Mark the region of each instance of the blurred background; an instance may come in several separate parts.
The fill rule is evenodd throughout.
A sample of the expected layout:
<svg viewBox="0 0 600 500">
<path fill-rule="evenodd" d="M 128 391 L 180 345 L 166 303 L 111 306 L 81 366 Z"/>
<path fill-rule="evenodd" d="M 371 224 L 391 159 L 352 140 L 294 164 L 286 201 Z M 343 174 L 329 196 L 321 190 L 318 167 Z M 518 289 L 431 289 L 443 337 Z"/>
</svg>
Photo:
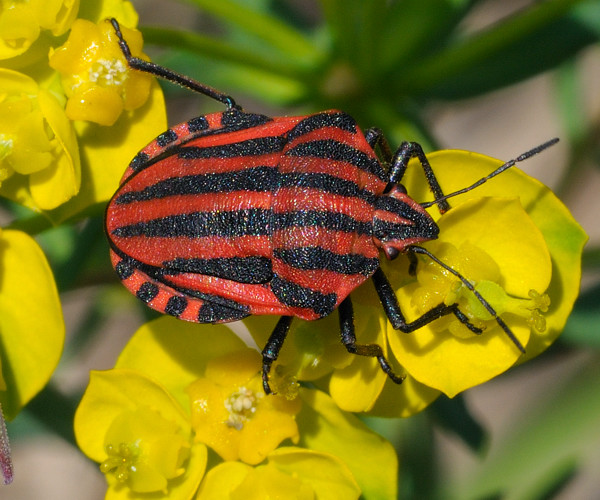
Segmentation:
<svg viewBox="0 0 600 500">
<path fill-rule="evenodd" d="M 401 463 L 400 498 L 484 498 L 482 484 L 505 484 L 507 495 L 487 498 L 600 499 L 600 281 L 600 200 L 600 2 L 535 2 L 524 0 L 452 1 L 372 1 L 372 8 L 364 8 L 368 1 L 302 0 L 190 1 L 134 0 L 146 42 L 145 51 L 155 61 L 232 94 L 245 109 L 275 115 L 298 114 L 335 107 L 353 114 L 363 129 L 378 125 L 388 136 L 393 147 L 403 140 L 419 140 L 427 151 L 446 148 L 470 150 L 507 160 L 554 136 L 562 138 L 557 146 L 519 166 L 557 192 L 590 237 L 584 260 L 583 292 L 562 338 L 538 358 L 482 386 L 469 390 L 455 402 L 440 401 L 418 416 L 402 421 L 366 420 L 397 446 Z M 147 317 L 112 275 L 105 242 L 90 251 L 98 256 L 75 285 L 61 291 L 68 336 L 64 359 L 50 384 L 9 427 L 16 470 L 14 485 L 0 489 L 1 500 L 103 499 L 106 485 L 99 469 L 72 446 L 71 413 L 87 383 L 89 369 L 109 369 L 132 333 Z M 202 97 L 164 83 L 170 125 L 220 108 Z M 246 28 L 232 14 L 236 4 L 280 22 Z M 285 48 L 282 25 L 307 36 L 309 47 L 292 38 Z M 186 30 L 200 38 L 176 40 L 171 30 Z M 46 246 L 65 234 L 44 235 Z M 54 422 L 43 421 L 42 414 L 54 414 Z M 542 3 L 550 7 L 535 18 Z M 212 46 L 207 40 L 221 41 L 223 46 Z M 376 16 L 390 6 L 384 17 Z"/>
</svg>

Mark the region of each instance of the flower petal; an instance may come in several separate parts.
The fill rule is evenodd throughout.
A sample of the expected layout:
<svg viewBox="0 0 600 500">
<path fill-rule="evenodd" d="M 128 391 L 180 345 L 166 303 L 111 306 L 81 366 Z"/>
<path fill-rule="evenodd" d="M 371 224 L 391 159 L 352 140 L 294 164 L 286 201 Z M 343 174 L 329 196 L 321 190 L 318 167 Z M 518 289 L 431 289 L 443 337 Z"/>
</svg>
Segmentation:
<svg viewBox="0 0 600 500">
<path fill-rule="evenodd" d="M 329 386 L 329 392 L 336 403 L 342 410 L 354 412 L 362 412 L 370 410 L 374 405 L 388 378 L 381 368 L 377 358 L 353 355 L 351 363 L 347 367 L 335 370 L 332 374 Z M 356 313 L 356 330 L 357 344 L 377 344 L 381 346 L 387 358 L 387 343 L 385 339 L 385 333 L 387 326 L 387 318 L 382 312 L 381 308 L 366 307 L 356 303 L 354 308 Z M 345 349 L 340 343 L 340 348 Z"/>
<path fill-rule="evenodd" d="M 502 275 L 502 286 L 508 294 L 526 298 L 529 290 L 534 289 L 542 293 L 548 288 L 551 278 L 552 267 L 549 252 L 542 234 L 517 199 L 482 198 L 470 200 L 451 210 L 438 221 L 442 241 L 449 241 L 458 248 L 465 242 L 471 243 L 484 250 L 499 265 Z"/>
<path fill-rule="evenodd" d="M 79 0 L 31 0 L 29 3 L 32 7 L 33 12 L 38 22 L 43 29 L 51 30 L 54 36 L 58 36 L 63 34 L 69 29 L 77 14 L 79 6 Z"/>
<path fill-rule="evenodd" d="M 369 410 L 368 414 L 373 416 L 391 418 L 406 418 L 416 414 L 423 410 L 439 397 L 441 393 L 439 390 L 432 388 L 419 382 L 408 373 L 402 384 L 396 384 L 389 379 L 385 385 L 373 407 Z"/>
<path fill-rule="evenodd" d="M 164 316 L 141 326 L 132 337 L 121 353 L 114 367 L 132 369 L 162 382 L 161 383 L 178 402 L 183 409 L 189 410 L 189 400 L 186 389 L 192 382 L 203 376 L 208 362 L 227 353 L 244 349 L 246 345 L 230 329 L 223 325 L 201 325 L 185 322 L 168 316 Z"/>
<path fill-rule="evenodd" d="M 0 338 L 3 376 L 7 386 L 7 392 L 0 392 L 0 402 L 8 419 L 14 418 L 21 408 L 39 392 L 48 381 L 58 362 L 62 351 L 65 333 L 62 312 L 53 275 L 42 251 L 34 240 L 23 232 L 12 230 L 5 230 L 0 233 L 0 292 L 2 296 L 0 303 Z"/>
<path fill-rule="evenodd" d="M 38 37 L 40 32 L 40 28 L 29 5 L 20 2 L 12 6 L 13 8 L 8 9 L 3 6 L 0 16 L 0 59 L 8 59 L 19 55 L 27 51 L 31 45 Z"/>
<path fill-rule="evenodd" d="M 284 447 L 273 451 L 268 458 L 269 466 L 273 466 L 292 477 L 298 477 L 311 486 L 317 498 L 327 500 L 342 500 L 360 497 L 361 491 L 352 474 L 345 464 L 335 456 L 304 449 L 291 447 Z"/>
<path fill-rule="evenodd" d="M 48 91 L 40 90 L 38 100 L 43 115 L 52 131 L 62 153 L 55 160 L 51 167 L 35 173 L 30 176 L 30 188 L 31 194 L 37 206 L 45 211 L 55 208 L 70 199 L 79 192 L 81 181 L 81 170 L 78 143 L 73 128 L 56 99 Z"/>
<path fill-rule="evenodd" d="M 252 467 L 241 462 L 224 462 L 210 469 L 201 484 L 195 500 L 231 500 L 231 492 L 241 484 L 252 469 Z"/>
<path fill-rule="evenodd" d="M 133 5 L 130 1 L 122 0 L 103 0 L 100 2 L 93 2 L 85 1 L 81 3 L 78 14 L 78 17 L 89 20 L 95 23 L 114 17 L 121 23 L 125 25 L 133 28 L 138 25 L 138 15 Z"/>
<path fill-rule="evenodd" d="M 270 465 L 264 465 L 251 469 L 240 484 L 231 493 L 230 500 L 258 500 L 276 498 L 290 498 L 296 500 L 313 500 L 315 497 L 314 491 L 296 475 L 289 475 Z"/>
<path fill-rule="evenodd" d="M 104 442 L 107 432 L 115 418 L 126 410 L 134 411 L 141 407 L 149 407 L 155 409 L 162 417 L 175 423 L 182 429 L 190 429 L 190 425 L 182 409 L 170 395 L 162 387 L 152 380 L 132 370 L 115 369 L 102 372 L 92 371 L 90 375 L 90 382 L 76 412 L 74 425 L 77 442 L 79 446 L 86 455 L 97 462 L 101 462 L 106 455 Z"/>
<path fill-rule="evenodd" d="M 440 241 L 447 241 L 457 246 L 467 242 L 491 254 L 501 269 L 501 286 L 525 297 L 529 290 L 538 286 L 542 294 L 550 281 L 551 267 L 545 243 L 537 229 L 516 200 L 483 198 L 479 200 L 470 200 L 453 209 L 440 219 Z M 409 373 L 422 383 L 445 393 L 451 397 L 467 388 L 484 382 L 505 371 L 517 361 L 521 354 L 502 330 L 490 320 L 485 332 L 478 336 L 465 330 L 466 337 L 458 337 L 439 327 L 440 319 L 409 334 L 394 332 L 389 328 L 389 342 L 396 357 Z M 419 289 L 420 285 L 409 285 L 398 290 L 398 299 L 407 319 L 411 320 L 425 312 L 413 306 L 413 296 Z M 519 318 L 513 318 L 507 315 L 505 320 L 522 345 L 526 345 L 531 329 Z M 505 231 L 506 224 L 514 228 L 515 232 Z M 528 268 L 522 268 L 521 258 L 526 260 Z M 505 252 L 499 252 L 495 245 L 500 245 Z M 435 307 L 437 303 L 431 303 L 428 308 Z M 467 279 L 476 277 L 467 275 Z"/>
<path fill-rule="evenodd" d="M 240 460 L 250 464 L 258 464 L 284 440 L 289 438 L 296 443 L 298 439 L 298 428 L 294 417 L 301 407 L 299 399 L 289 400 L 279 395 L 265 396 L 260 375 L 261 358 L 258 352 L 247 347 L 243 350 L 229 353 L 212 360 L 207 365 L 205 377 L 195 381 L 187 389 L 191 401 L 192 411 L 192 424 L 198 440 L 204 442 L 212 448 L 225 460 Z"/>
<path fill-rule="evenodd" d="M 391 444 L 371 430 L 355 416 L 339 409 L 331 398 L 321 391 L 301 389 L 300 394 L 304 403 L 303 407 L 297 418 L 301 438 L 300 445 L 306 448 L 331 454 L 343 461 L 349 468 L 360 487 L 364 498 L 397 498 L 397 456 Z"/>
<path fill-rule="evenodd" d="M 518 233 L 517 243 L 529 242 L 521 253 L 532 253 L 533 257 L 524 256 L 523 260 L 515 259 L 509 244 L 498 241 L 490 245 L 490 250 L 501 263 L 502 267 L 508 265 L 509 272 L 502 271 L 506 288 L 520 296 L 530 283 L 541 288 L 536 292 L 549 294 L 551 305 L 545 316 L 546 331 L 529 336 L 529 326 L 509 325 L 515 334 L 526 346 L 527 354 L 517 359 L 521 362 L 537 354 L 547 347 L 561 331 L 577 294 L 580 275 L 580 255 L 586 236 L 559 200 L 545 186 L 513 167 L 475 189 L 449 199 L 455 210 L 466 201 L 487 196 L 518 197 L 530 220 L 537 228 L 534 233 L 542 235 L 553 266 L 551 272 L 547 270 L 547 259 L 539 251 L 539 243 L 529 239 L 530 224 L 522 221 L 516 224 L 512 215 L 504 220 L 508 236 L 512 230 Z M 469 386 L 468 375 L 464 370 L 465 363 L 474 362 L 473 380 L 485 381 L 503 366 L 510 366 L 511 354 L 497 343 L 503 333 L 496 327 L 487 331 L 477 340 L 450 338 L 454 356 L 432 352 L 443 340 L 426 327 L 408 336 L 390 336 L 390 343 L 400 362 L 406 364 L 407 370 L 422 382 L 433 385 L 452 395 Z M 450 193 L 470 185 L 499 167 L 502 162 L 474 153 L 459 151 L 440 151 L 427 156 L 445 193 Z M 420 202 L 431 198 L 421 173 L 413 163 L 403 181 L 410 195 Z M 488 364 L 475 352 L 484 346 L 476 347 L 466 358 L 459 355 L 460 343 L 480 341 L 489 344 L 490 351 L 500 348 L 497 356 Z M 401 301 L 409 319 L 419 314 L 409 303 L 417 287 L 412 286 L 400 290 Z M 454 363 L 459 373 L 443 388 L 432 379 L 443 380 L 451 373 L 439 371 L 440 363 Z M 497 212 L 483 222 L 472 219 L 469 231 L 462 232 L 465 237 L 476 229 L 477 225 L 486 226 L 498 216 Z M 419 370 L 402 352 L 409 350 L 423 361 Z M 527 268 L 538 260 L 545 262 L 543 271 L 533 273 Z M 441 219 L 438 210 L 431 208 L 430 213 L 437 220 Z M 542 289 L 550 277 L 549 289 Z M 425 365 L 425 358 L 429 358 L 429 369 Z M 453 237 L 461 238 L 458 229 Z M 445 235 L 442 221 L 441 238 Z M 521 277 L 528 274 L 524 282 Z"/>
</svg>

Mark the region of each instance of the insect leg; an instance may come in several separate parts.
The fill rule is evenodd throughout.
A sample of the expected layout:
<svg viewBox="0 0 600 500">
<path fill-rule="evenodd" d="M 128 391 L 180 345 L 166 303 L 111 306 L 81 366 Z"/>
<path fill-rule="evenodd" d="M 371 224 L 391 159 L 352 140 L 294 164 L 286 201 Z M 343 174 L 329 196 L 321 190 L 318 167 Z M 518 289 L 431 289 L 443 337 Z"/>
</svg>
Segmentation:
<svg viewBox="0 0 600 500">
<path fill-rule="evenodd" d="M 261 353 L 263 361 L 262 372 L 263 389 L 267 395 L 273 393 L 269 385 L 269 373 L 273 362 L 277 359 L 289 330 L 293 316 L 282 316 L 279 320 L 274 329 Z"/>
<path fill-rule="evenodd" d="M 338 310 L 340 325 L 340 334 L 342 343 L 350 353 L 363 356 L 376 357 L 383 371 L 396 383 L 402 383 L 405 377 L 396 375 L 393 371 L 389 363 L 385 357 L 382 348 L 377 344 L 357 344 L 354 327 L 352 303 L 349 296 L 345 298 L 339 306 Z"/>
<path fill-rule="evenodd" d="M 436 200 L 443 198 L 444 195 L 426 156 L 423 151 L 422 147 L 418 143 L 412 142 L 403 142 L 396 152 L 392 160 L 391 168 L 389 174 L 389 181 L 395 184 L 399 184 L 403 177 L 410 159 L 417 158 L 421 164 L 426 178 L 430 188 Z M 437 203 L 440 213 L 446 212 L 450 207 L 449 203 L 444 199 L 440 199 Z"/>
<path fill-rule="evenodd" d="M 444 263 L 424 248 L 414 245 L 408 248 L 411 253 L 418 253 L 426 255 L 440 266 L 461 280 L 464 286 L 470 290 L 504 331 L 508 337 L 523 354 L 525 354 L 525 348 L 517 338 L 508 326 L 492 307 L 481 295 L 469 281 L 457 271 Z"/>
<path fill-rule="evenodd" d="M 370 146 L 374 151 L 378 145 L 380 150 L 381 156 L 383 161 L 387 164 L 391 162 L 393 155 L 390 145 L 383 133 L 379 128 L 373 127 L 365 130 L 365 138 Z"/>
<path fill-rule="evenodd" d="M 132 56 L 130 49 L 121 32 L 119 24 L 113 17 L 110 21 L 119 40 L 119 45 L 129 66 L 134 69 L 151 74 L 177 84 L 206 96 L 224 104 L 229 109 L 235 108 L 240 109 L 233 98 L 209 86 L 200 83 L 190 78 L 158 65 Z"/>
<path fill-rule="evenodd" d="M 394 292 L 387 278 L 379 267 L 372 277 L 374 285 L 386 314 L 394 329 L 399 330 L 405 333 L 410 333 L 443 316 L 451 313 L 455 315 L 459 321 L 475 334 L 479 334 L 483 331 L 471 324 L 468 319 L 458 308 L 458 304 L 446 305 L 442 303 L 428 311 L 421 316 L 411 322 L 406 322 L 405 318 L 401 310 Z"/>
</svg>

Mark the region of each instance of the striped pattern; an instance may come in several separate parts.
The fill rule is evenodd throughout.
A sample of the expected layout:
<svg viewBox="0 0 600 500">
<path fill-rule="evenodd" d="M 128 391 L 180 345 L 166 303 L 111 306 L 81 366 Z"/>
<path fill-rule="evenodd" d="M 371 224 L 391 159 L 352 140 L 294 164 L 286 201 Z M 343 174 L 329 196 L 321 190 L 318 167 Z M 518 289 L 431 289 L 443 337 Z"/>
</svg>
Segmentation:
<svg viewBox="0 0 600 500">
<path fill-rule="evenodd" d="M 307 118 L 288 133 L 289 140 L 279 166 L 280 182 L 275 194 L 272 207 L 274 220 L 278 222 L 273 233 L 273 271 L 278 280 L 271 287 L 284 305 L 308 311 L 294 314 L 307 319 L 325 316 L 332 312 L 348 294 L 369 277 L 379 267 L 378 252 L 372 240 L 372 222 L 375 201 L 385 186 L 385 174 L 379 162 L 350 117 L 344 114 L 335 115 L 342 126 L 336 127 L 331 122 L 332 115 L 323 114 Z"/>
<path fill-rule="evenodd" d="M 120 187 L 107 208 L 106 229 L 111 245 L 111 260 L 126 287 L 152 308 L 190 321 L 207 322 L 233 321 L 249 314 L 279 314 L 315 319 L 329 315 L 352 290 L 373 274 L 378 266 L 378 250 L 373 241 L 373 215 L 378 197 L 386 186 L 386 174 L 351 116 L 332 110 L 307 117 L 271 118 L 234 110 L 195 118 L 160 135 L 131 161 Z"/>
</svg>

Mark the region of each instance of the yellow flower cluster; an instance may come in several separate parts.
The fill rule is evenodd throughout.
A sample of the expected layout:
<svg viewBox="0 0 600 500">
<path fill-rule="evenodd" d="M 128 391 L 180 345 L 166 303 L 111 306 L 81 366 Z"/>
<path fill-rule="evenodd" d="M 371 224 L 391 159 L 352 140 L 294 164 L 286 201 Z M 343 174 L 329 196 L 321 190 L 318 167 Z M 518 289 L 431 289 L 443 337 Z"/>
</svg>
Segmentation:
<svg viewBox="0 0 600 500">
<path fill-rule="evenodd" d="M 90 0 L 81 5 L 78 0 L 5 0 L 0 6 L 0 195 L 37 212 L 44 211 L 48 219 L 58 222 L 76 214 L 91 204 L 108 199 L 117 185 L 124 168 L 139 146 L 164 129 L 166 120 L 162 95 L 156 86 L 151 87 L 151 79 L 129 70 L 105 18 L 114 16 L 133 28 L 137 23 L 137 15 L 129 1 L 117 0 Z M 18 230 L 1 230 L 0 236 L 0 406 L 9 421 L 46 385 L 59 360 L 63 345 L 65 329 L 54 277 L 43 252 L 32 237 Z M 8 441 L 0 431 L 0 466 L 6 483 L 12 480 Z M 128 30 L 136 56 L 141 56 L 141 34 Z M 112 148 L 114 142 L 124 142 L 124 147 Z M 116 124 L 111 129 L 96 124 Z M 0 411 L 0 430 L 4 429 L 2 415 Z"/>
<path fill-rule="evenodd" d="M 149 97 L 151 80 L 148 74 L 129 70 L 118 44 L 114 29 L 110 23 L 105 21 L 97 24 L 79 18 L 73 24 L 69 38 L 65 44 L 50 53 L 49 65 L 61 74 L 63 87 L 67 96 L 66 115 L 70 120 L 85 120 L 108 126 L 113 125 L 124 110 L 135 110 L 144 104 Z M 141 57 L 142 38 L 139 32 L 123 28 L 123 33 L 134 55 Z"/>
<path fill-rule="evenodd" d="M 164 103 L 159 90 L 151 86 L 152 80 L 148 75 L 129 70 L 107 17 L 116 17 L 126 26 L 134 27 L 137 23 L 137 15 L 129 2 L 121 0 L 94 0 L 81 5 L 75 0 L 54 0 L 47 2 L 4 1 L 0 15 L 0 195 L 36 211 L 54 211 L 52 219 L 59 221 L 74 214 L 93 203 L 106 200 L 114 191 L 123 168 L 140 146 L 165 128 Z M 135 56 L 145 58 L 141 51 L 142 41 L 140 32 L 124 28 Z M 130 144 L 107 153 L 105 144 L 117 141 Z M 110 128 L 95 126 L 117 124 Z"/>
<path fill-rule="evenodd" d="M 92 373 L 90 383 L 76 414 L 75 431 L 79 446 L 91 458 L 97 461 L 109 484 L 107 499 L 142 499 L 148 493 L 161 494 L 171 499 L 254 498 L 288 498 L 293 490 L 296 498 L 357 499 L 361 492 L 379 492 L 395 497 L 395 470 L 397 465 L 392 448 L 354 417 L 344 415 L 324 393 L 303 388 L 292 400 L 281 395 L 265 396 L 260 376 L 261 358 L 257 351 L 249 348 L 225 326 L 213 326 L 197 343 L 197 325 L 188 325 L 166 317 L 146 324 L 138 330 L 121 354 L 113 370 Z M 355 458 L 361 453 L 370 453 L 374 462 L 371 468 Z M 210 461 L 208 447 L 216 454 Z"/>
</svg>

